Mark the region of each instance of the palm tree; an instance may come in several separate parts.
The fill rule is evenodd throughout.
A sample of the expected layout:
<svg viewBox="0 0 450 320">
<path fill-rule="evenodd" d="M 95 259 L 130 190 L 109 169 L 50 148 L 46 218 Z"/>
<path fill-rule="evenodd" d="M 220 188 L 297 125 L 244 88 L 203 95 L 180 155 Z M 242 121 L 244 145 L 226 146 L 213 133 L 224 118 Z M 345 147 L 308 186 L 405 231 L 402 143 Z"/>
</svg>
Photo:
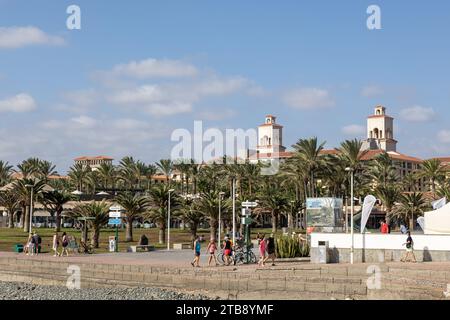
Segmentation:
<svg viewBox="0 0 450 320">
<path fill-rule="evenodd" d="M 102 182 L 102 186 L 103 190 L 105 190 L 109 188 L 114 189 L 115 187 L 116 170 L 112 163 L 102 163 L 99 167 L 97 171 Z"/>
<path fill-rule="evenodd" d="M 42 193 L 42 202 L 47 210 L 55 214 L 55 231 L 58 232 L 61 230 L 61 216 L 64 209 L 64 205 L 68 202 L 72 200 L 72 195 L 59 191 L 56 190 L 52 191 L 46 191 Z"/>
<path fill-rule="evenodd" d="M 104 201 L 98 202 L 94 202 L 77 204 L 70 214 L 72 218 L 76 219 L 80 217 L 89 218 L 93 218 L 84 222 L 88 224 L 87 225 L 91 230 L 91 245 L 95 248 L 99 248 L 99 244 L 100 232 L 101 228 L 107 224 L 109 219 L 109 205 Z M 82 237 L 85 238 L 86 234 Z"/>
<path fill-rule="evenodd" d="M 410 231 L 414 230 L 414 217 L 419 217 L 417 216 L 423 215 L 424 210 L 428 207 L 428 205 L 422 193 L 413 192 L 415 193 L 411 193 L 405 194 L 400 196 L 398 205 L 397 203 L 394 208 L 393 212 L 393 216 L 399 219 L 399 218 L 405 221 L 409 221 Z"/>
<path fill-rule="evenodd" d="M 196 206 L 196 210 L 200 212 L 209 220 L 210 230 L 210 239 L 217 239 L 217 233 L 219 220 L 219 202 L 221 206 L 221 213 L 226 215 L 229 210 L 229 200 L 221 201 L 219 199 L 220 194 L 216 191 L 210 191 L 201 194 L 198 202 Z"/>
<path fill-rule="evenodd" d="M 136 172 L 136 161 L 132 158 L 134 157 L 125 157 L 120 161 L 119 168 L 119 178 L 124 184 L 127 190 L 131 190 L 136 185 L 139 180 L 137 177 Z"/>
<path fill-rule="evenodd" d="M 376 156 L 370 167 L 370 175 L 374 182 L 376 186 L 380 185 L 385 188 L 390 184 L 395 183 L 398 179 L 397 171 L 393 164 L 392 160 L 387 152 L 384 152 Z"/>
<path fill-rule="evenodd" d="M 171 177 L 173 170 L 173 164 L 172 160 L 168 159 L 163 159 L 156 163 L 156 165 L 157 167 L 160 172 L 166 176 L 166 180 L 169 185 L 170 183 Z"/>
<path fill-rule="evenodd" d="M 68 176 L 74 184 L 75 182 L 76 188 L 79 191 L 83 191 L 83 187 L 85 182 L 88 177 L 88 175 L 91 171 L 91 168 L 87 165 L 82 164 L 80 163 L 76 163 L 76 164 L 72 166 L 69 170 Z"/>
<path fill-rule="evenodd" d="M 289 208 L 288 201 L 283 192 L 277 187 L 277 183 L 268 183 L 266 182 L 258 196 L 259 203 L 259 207 L 254 210 L 256 214 L 263 212 L 269 212 L 271 216 L 272 228 L 272 233 L 276 233 L 278 226 L 278 220 L 280 213 L 287 211 Z"/>
<path fill-rule="evenodd" d="M 13 190 L 9 190 L 1 192 L 0 193 L 0 205 L 2 205 L 6 210 L 8 214 L 8 227 L 12 229 L 13 227 L 14 229 L 14 217 L 17 210 L 20 206 L 20 199 L 17 193 Z"/>
<path fill-rule="evenodd" d="M 135 194 L 134 195 L 130 192 L 120 193 L 116 198 L 116 202 L 125 210 L 126 232 L 126 242 L 133 242 L 133 223 L 137 218 L 141 217 L 143 213 L 147 211 L 149 203 L 149 198 Z"/>
<path fill-rule="evenodd" d="M 381 185 L 376 188 L 375 190 L 375 194 L 382 202 L 382 203 L 386 210 L 386 222 L 389 226 L 390 224 L 391 217 L 392 213 L 392 210 L 398 200 L 400 196 L 400 192 L 397 186 L 393 184 L 392 184 L 385 187 Z"/>
<path fill-rule="evenodd" d="M 310 187 L 309 189 L 311 198 L 315 196 L 315 171 L 321 166 L 323 157 L 321 153 L 323 149 L 326 142 L 318 143 L 317 137 L 307 139 L 300 139 L 296 144 L 292 146 L 295 151 L 295 157 L 299 158 L 305 164 L 308 174 L 309 183 Z"/>
<path fill-rule="evenodd" d="M 0 186 L 3 186 L 9 183 L 11 179 L 12 168 L 14 168 L 7 162 L 3 162 L 5 161 L 0 160 Z"/>
<path fill-rule="evenodd" d="M 147 190 L 149 190 L 151 188 L 152 184 L 152 179 L 155 174 L 156 176 L 157 171 L 157 167 L 153 164 L 149 164 L 147 167 L 146 173 L 147 181 Z"/>
<path fill-rule="evenodd" d="M 430 160 L 426 160 L 422 163 L 421 168 L 418 173 L 418 176 L 429 180 L 429 184 L 430 184 L 433 195 L 436 195 L 436 182 L 439 182 L 445 179 L 446 171 L 444 166 L 439 159 L 432 159 Z"/>
<path fill-rule="evenodd" d="M 22 214 L 24 232 L 28 232 L 30 229 L 30 222 L 29 220 L 30 216 L 31 194 L 33 194 L 33 202 L 43 190 L 45 186 L 45 181 L 36 179 L 28 178 L 23 179 L 14 181 L 14 189 L 20 199 L 22 207 L 23 208 L 22 213 L 25 212 L 25 215 Z"/>
<path fill-rule="evenodd" d="M 417 172 L 411 172 L 413 173 L 409 173 L 403 177 L 401 181 L 402 189 L 407 192 L 413 192 L 417 191 L 418 180 L 419 180 Z"/>
<path fill-rule="evenodd" d="M 150 191 L 150 202 L 152 206 L 146 216 L 148 218 L 155 222 L 159 228 L 159 243 L 164 245 L 165 241 L 165 232 L 167 225 L 169 192 L 170 188 L 168 184 L 160 184 L 153 187 Z M 178 198 L 176 193 L 171 193 L 171 212 L 176 212 L 178 204 Z"/>
<path fill-rule="evenodd" d="M 36 169 L 36 174 L 39 179 L 47 181 L 50 176 L 54 176 L 58 174 L 56 170 L 56 166 L 51 163 L 51 162 L 44 160 L 38 160 L 37 171 Z"/>
<path fill-rule="evenodd" d="M 179 216 L 182 220 L 184 224 L 188 224 L 191 235 L 191 243 L 193 244 L 197 234 L 198 226 L 204 217 L 203 213 L 195 209 L 195 200 L 191 197 L 185 197 L 181 199 L 180 204 L 179 210 L 180 216 Z"/>
</svg>

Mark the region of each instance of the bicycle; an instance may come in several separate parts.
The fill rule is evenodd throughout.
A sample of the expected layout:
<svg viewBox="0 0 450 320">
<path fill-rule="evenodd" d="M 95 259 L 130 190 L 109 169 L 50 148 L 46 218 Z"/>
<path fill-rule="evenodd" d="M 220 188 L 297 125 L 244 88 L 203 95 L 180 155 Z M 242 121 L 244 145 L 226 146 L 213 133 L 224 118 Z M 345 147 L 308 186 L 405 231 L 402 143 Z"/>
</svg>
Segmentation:
<svg viewBox="0 0 450 320">
<path fill-rule="evenodd" d="M 80 253 L 89 254 L 93 254 L 94 252 L 94 248 L 91 243 L 86 244 L 85 242 L 81 241 L 80 242 L 80 247 L 78 248 L 78 252 Z"/>
</svg>

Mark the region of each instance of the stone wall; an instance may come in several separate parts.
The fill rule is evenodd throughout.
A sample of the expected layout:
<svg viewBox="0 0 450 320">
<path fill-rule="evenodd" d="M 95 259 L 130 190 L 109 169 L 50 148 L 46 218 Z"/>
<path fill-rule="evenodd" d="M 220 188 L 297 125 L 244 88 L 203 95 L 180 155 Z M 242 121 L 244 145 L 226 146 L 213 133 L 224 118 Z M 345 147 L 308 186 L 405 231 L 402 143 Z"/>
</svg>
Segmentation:
<svg viewBox="0 0 450 320">
<path fill-rule="evenodd" d="M 450 280 L 450 270 L 436 272 L 428 270 L 420 270 L 391 267 L 385 264 L 378 265 L 382 278 L 382 287 L 374 289 L 367 286 L 368 279 L 374 275 L 368 274 L 367 265 L 342 266 L 338 265 L 301 265 L 287 268 L 277 267 L 277 269 L 258 269 L 244 268 L 236 270 L 226 268 L 214 269 L 196 269 L 172 268 L 126 265 L 100 264 L 78 264 L 81 271 L 81 286 L 85 288 L 109 286 L 150 286 L 200 292 L 207 295 L 218 296 L 224 299 L 302 299 L 421 299 L 443 299 L 445 291 Z M 32 259 L 0 258 L 0 281 L 12 281 L 53 285 L 65 285 L 69 275 L 67 271 L 69 263 L 58 261 L 48 261 Z"/>
</svg>

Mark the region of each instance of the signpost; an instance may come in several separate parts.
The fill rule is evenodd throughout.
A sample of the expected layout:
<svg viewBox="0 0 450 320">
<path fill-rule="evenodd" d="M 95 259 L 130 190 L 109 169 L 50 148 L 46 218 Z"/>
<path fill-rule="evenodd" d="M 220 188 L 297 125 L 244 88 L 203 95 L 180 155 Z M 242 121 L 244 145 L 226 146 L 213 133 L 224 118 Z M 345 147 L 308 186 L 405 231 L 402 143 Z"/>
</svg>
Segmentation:
<svg viewBox="0 0 450 320">
<path fill-rule="evenodd" d="M 109 220 L 108 224 L 110 225 L 114 225 L 115 227 L 115 239 L 112 239 L 112 237 L 110 237 L 110 251 L 118 252 L 118 240 L 119 242 L 118 235 L 118 227 L 122 222 L 121 217 L 123 209 L 121 207 L 117 206 L 113 206 L 108 209 L 110 209 L 109 216 Z"/>
<path fill-rule="evenodd" d="M 241 204 L 243 208 L 242 210 L 242 214 L 241 223 L 246 226 L 245 227 L 245 233 L 246 255 L 246 262 L 248 265 L 249 261 L 249 253 L 251 241 L 250 238 L 250 226 L 253 221 L 251 217 L 251 208 L 257 207 L 257 202 L 252 202 L 246 201 Z"/>
</svg>

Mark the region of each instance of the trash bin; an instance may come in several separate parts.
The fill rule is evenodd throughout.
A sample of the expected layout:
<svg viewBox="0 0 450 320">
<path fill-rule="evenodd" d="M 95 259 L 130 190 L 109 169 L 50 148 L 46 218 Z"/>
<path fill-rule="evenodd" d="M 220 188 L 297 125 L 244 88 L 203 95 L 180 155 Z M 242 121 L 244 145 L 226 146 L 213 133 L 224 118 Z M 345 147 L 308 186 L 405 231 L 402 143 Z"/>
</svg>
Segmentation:
<svg viewBox="0 0 450 320">
<path fill-rule="evenodd" d="M 319 241 L 318 244 L 318 263 L 322 264 L 326 264 L 329 263 L 329 257 L 328 252 L 329 242 L 327 241 Z"/>
<path fill-rule="evenodd" d="M 23 249 L 23 245 L 21 244 L 15 244 L 13 248 L 14 252 L 18 253 L 22 253 L 24 248 Z"/>
</svg>

